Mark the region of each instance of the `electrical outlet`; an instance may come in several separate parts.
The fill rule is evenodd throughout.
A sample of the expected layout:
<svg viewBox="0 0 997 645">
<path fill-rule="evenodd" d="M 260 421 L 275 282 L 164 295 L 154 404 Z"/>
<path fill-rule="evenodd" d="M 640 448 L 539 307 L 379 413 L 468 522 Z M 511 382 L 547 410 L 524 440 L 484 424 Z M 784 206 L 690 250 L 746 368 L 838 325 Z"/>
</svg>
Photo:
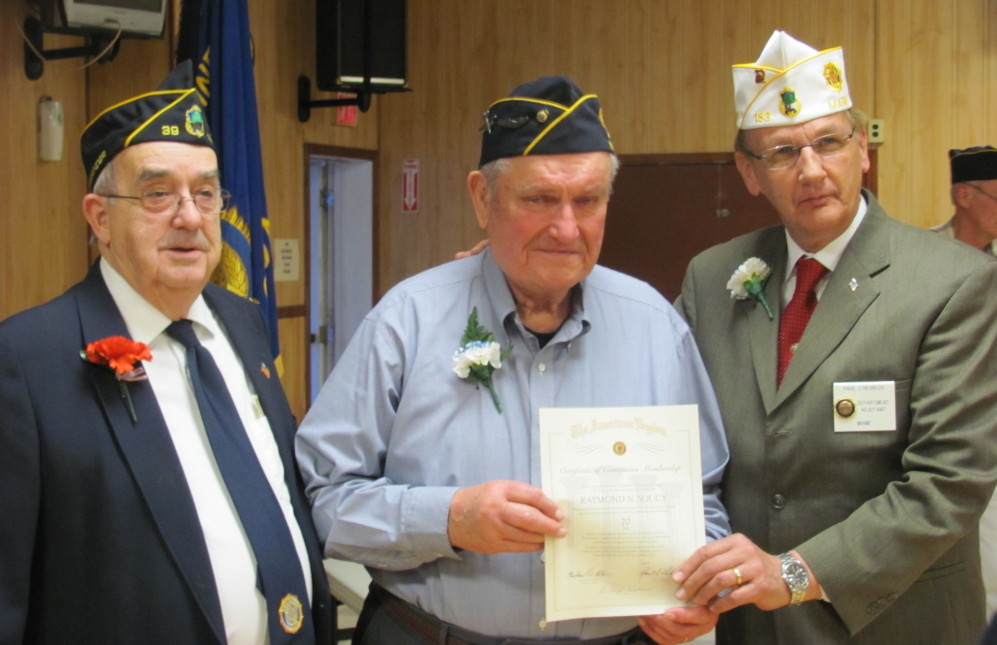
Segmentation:
<svg viewBox="0 0 997 645">
<path fill-rule="evenodd" d="M 869 143 L 880 144 L 885 143 L 885 125 L 883 119 L 870 119 L 868 127 L 868 137 Z"/>
</svg>

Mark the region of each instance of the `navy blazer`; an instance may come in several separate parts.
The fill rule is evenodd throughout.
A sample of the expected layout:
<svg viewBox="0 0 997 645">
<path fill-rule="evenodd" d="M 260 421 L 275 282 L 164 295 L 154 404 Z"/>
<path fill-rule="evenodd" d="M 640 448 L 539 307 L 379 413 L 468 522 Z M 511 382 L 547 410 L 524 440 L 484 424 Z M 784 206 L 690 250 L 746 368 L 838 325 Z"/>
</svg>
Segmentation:
<svg viewBox="0 0 997 645">
<path fill-rule="evenodd" d="M 0 643 L 225 643 L 225 633 L 214 577 L 191 493 L 149 381 L 127 383 L 137 421 L 133 421 L 112 370 L 81 360 L 80 351 L 91 341 L 129 333 L 95 263 L 85 280 L 52 301 L 0 322 L 0 612 Z M 313 582 L 313 612 L 318 643 L 331 642 L 331 605 L 318 541 L 294 461 L 293 440 L 296 426 L 274 366 L 261 313 L 255 305 L 211 284 L 203 295 L 224 326 L 268 417 L 284 466 L 294 512 L 306 541 Z"/>
</svg>

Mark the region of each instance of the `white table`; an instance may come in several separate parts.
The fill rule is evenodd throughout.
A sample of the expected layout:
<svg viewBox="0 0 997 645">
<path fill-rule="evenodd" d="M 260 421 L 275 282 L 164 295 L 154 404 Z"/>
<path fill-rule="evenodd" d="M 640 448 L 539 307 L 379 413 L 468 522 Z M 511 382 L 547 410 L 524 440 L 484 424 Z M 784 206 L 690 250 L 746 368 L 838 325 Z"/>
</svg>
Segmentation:
<svg viewBox="0 0 997 645">
<path fill-rule="evenodd" d="M 344 605 L 352 609 L 359 615 L 366 597 L 371 579 L 365 568 L 361 564 L 329 558 L 323 562 L 332 597 Z M 336 621 L 336 613 L 333 607 L 333 614 L 335 637 L 335 642 L 342 640 L 349 640 L 352 636 L 352 630 L 340 630 Z"/>
</svg>

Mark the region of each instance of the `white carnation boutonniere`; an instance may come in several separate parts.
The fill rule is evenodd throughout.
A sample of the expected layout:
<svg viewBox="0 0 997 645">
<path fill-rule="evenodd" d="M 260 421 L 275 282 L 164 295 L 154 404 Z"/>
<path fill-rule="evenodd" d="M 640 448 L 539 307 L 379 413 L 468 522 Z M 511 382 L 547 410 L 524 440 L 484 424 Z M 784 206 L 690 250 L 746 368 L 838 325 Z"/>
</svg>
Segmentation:
<svg viewBox="0 0 997 645">
<path fill-rule="evenodd" d="M 762 260 L 756 257 L 751 257 L 744 261 L 735 271 L 727 283 L 727 287 L 731 293 L 731 297 L 738 300 L 744 300 L 750 297 L 759 301 L 763 306 L 770 320 L 774 318 L 773 313 L 764 296 L 764 288 L 772 272 L 771 268 Z"/>
<path fill-rule="evenodd" d="M 467 325 L 458 348 L 454 353 L 452 358 L 453 372 L 462 379 L 472 378 L 488 388 L 497 411 L 501 414 L 502 410 L 500 400 L 493 387 L 492 378 L 494 371 L 502 367 L 502 363 L 511 351 L 511 347 L 503 351 L 491 332 L 478 324 L 476 306 L 469 316 Z"/>
</svg>

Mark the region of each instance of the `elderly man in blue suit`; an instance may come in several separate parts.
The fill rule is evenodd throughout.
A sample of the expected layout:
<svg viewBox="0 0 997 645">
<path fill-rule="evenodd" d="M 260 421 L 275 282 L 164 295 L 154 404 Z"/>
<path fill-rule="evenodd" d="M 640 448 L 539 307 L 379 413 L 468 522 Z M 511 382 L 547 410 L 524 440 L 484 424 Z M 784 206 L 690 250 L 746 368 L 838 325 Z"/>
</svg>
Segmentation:
<svg viewBox="0 0 997 645">
<path fill-rule="evenodd" d="M 54 300 L 0 322 L 0 544 L 0 643 L 310 643 L 331 641 L 330 602 L 315 534 L 293 461 L 294 420 L 276 374 L 262 316 L 255 305 L 207 282 L 220 257 L 220 213 L 226 201 L 213 145 L 194 89 L 189 64 L 177 69 L 158 89 L 108 108 L 86 127 L 81 142 L 89 189 L 81 205 L 102 254 L 84 280 Z"/>
</svg>

